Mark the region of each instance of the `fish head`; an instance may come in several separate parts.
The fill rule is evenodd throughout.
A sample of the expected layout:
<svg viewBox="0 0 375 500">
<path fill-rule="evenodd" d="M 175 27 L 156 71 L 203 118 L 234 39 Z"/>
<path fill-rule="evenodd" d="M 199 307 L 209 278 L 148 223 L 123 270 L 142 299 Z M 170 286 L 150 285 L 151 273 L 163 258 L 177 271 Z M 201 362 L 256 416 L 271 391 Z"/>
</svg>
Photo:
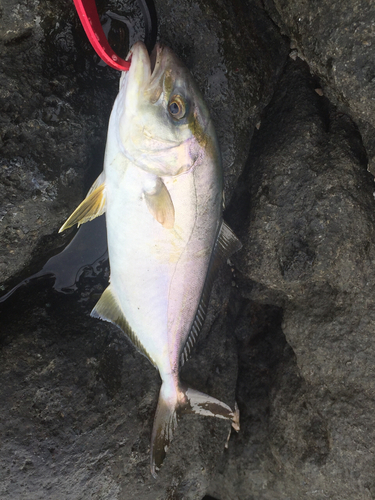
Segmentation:
<svg viewBox="0 0 375 500">
<path fill-rule="evenodd" d="M 140 168 L 158 176 L 176 176 L 187 172 L 201 163 L 210 155 L 220 162 L 220 155 L 216 137 L 208 109 L 198 88 L 188 69 L 168 47 L 157 43 L 150 57 L 143 42 L 137 42 L 131 49 L 128 56 L 131 61 L 130 70 L 122 75 L 116 106 L 116 124 L 118 144 L 123 154 Z"/>
</svg>

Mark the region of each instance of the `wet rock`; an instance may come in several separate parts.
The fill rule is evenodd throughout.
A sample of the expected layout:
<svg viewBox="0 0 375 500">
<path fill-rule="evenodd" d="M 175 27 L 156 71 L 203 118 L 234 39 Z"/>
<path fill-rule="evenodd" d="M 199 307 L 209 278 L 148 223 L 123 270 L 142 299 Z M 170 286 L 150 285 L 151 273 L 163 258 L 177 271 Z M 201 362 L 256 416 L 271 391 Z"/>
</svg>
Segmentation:
<svg viewBox="0 0 375 500">
<path fill-rule="evenodd" d="M 2 477 L 0 484 L 1 498 L 61 498 L 74 499 L 87 496 L 106 499 L 127 499 L 203 498 L 224 450 L 230 427 L 227 422 L 195 416 L 187 416 L 181 420 L 166 461 L 156 481 L 150 474 L 150 437 L 160 385 L 158 373 L 145 357 L 136 352 L 120 331 L 111 325 L 89 318 L 89 313 L 106 283 L 99 290 L 97 280 L 85 277 L 79 283 L 80 293 L 65 295 L 50 291 L 43 282 L 22 288 L 3 305 L 0 312 L 2 320 L 0 360 L 1 384 L 0 431 L 2 438 L 0 450 Z M 232 404 L 237 376 L 236 350 L 233 341 L 228 337 L 225 313 L 231 273 L 217 282 L 214 323 L 209 320 L 202 340 L 191 363 L 186 363 L 183 372 L 184 380 Z"/>
<path fill-rule="evenodd" d="M 316 2 L 298 2 L 286 0 L 268 0 L 266 4 L 272 17 L 286 35 L 291 39 L 292 45 L 308 63 L 312 72 L 319 76 L 324 93 L 345 112 L 349 113 L 355 120 L 361 131 L 370 161 L 369 168 L 374 175 L 375 171 L 374 157 L 375 153 L 375 103 L 373 98 L 375 90 L 375 33 L 373 21 L 375 17 L 375 5 L 365 0 L 345 0 L 333 3 L 327 0 Z"/>
<path fill-rule="evenodd" d="M 62 246 L 69 239 L 69 235 L 57 236 L 56 231 L 71 210 L 72 206 L 77 204 L 101 167 L 106 134 L 106 126 L 117 85 L 117 73 L 98 66 L 98 61 L 81 49 L 88 42 L 80 41 L 82 37 L 81 29 L 72 9 L 67 9 L 63 2 L 10 2 L 2 7 L 1 16 L 0 42 L 2 55 L 0 65 L 0 136 L 1 140 L 0 175 L 0 238 L 1 244 L 0 283 L 18 274 L 34 258 L 40 264 L 52 250 Z M 98 75 L 93 81 L 92 73 Z"/>
<path fill-rule="evenodd" d="M 9 1 L 2 12 L 0 81 L 2 112 L 0 117 L 1 137 L 0 194 L 1 240 L 0 283 L 21 273 L 26 264 L 31 264 L 31 270 L 36 272 L 49 253 L 67 241 L 69 235 L 57 236 L 56 231 L 67 216 L 78 204 L 97 175 L 101 171 L 108 118 L 117 90 L 118 73 L 100 62 L 88 42 L 72 5 L 68 10 L 64 2 L 50 2 L 46 0 L 25 5 Z M 160 37 L 180 55 L 196 77 L 211 109 L 221 142 L 225 169 L 226 194 L 229 199 L 246 158 L 249 140 L 260 113 L 269 100 L 288 51 L 286 41 L 281 38 L 278 31 L 257 4 L 238 3 L 235 8 L 219 2 L 215 4 L 202 2 L 189 3 L 190 13 L 186 16 L 187 3 L 156 2 L 160 23 Z M 135 0 L 122 5 L 114 1 L 98 4 L 105 32 L 120 55 L 126 54 L 131 43 L 144 37 L 140 10 Z M 251 29 L 242 34 L 245 18 L 251 22 Z"/>
</svg>

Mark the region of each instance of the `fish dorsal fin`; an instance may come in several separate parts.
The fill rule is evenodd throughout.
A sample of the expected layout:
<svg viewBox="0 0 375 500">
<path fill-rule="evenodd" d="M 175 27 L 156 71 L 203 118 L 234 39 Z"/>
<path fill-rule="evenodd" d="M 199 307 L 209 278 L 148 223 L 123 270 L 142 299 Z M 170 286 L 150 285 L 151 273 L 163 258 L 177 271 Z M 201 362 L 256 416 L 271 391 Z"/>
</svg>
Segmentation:
<svg viewBox="0 0 375 500">
<path fill-rule="evenodd" d="M 172 200 L 167 188 L 161 179 L 157 178 L 156 182 L 152 189 L 148 191 L 144 190 L 144 194 L 147 206 L 150 212 L 153 216 L 161 225 L 167 229 L 171 229 L 174 227 L 175 217 L 175 212 Z"/>
<path fill-rule="evenodd" d="M 242 247 L 241 243 L 228 226 L 222 221 L 211 257 L 205 282 L 197 311 L 188 336 L 183 349 L 181 353 L 180 361 L 181 367 L 189 357 L 192 349 L 197 340 L 205 319 L 207 313 L 209 300 L 214 281 L 220 268 L 227 258 Z"/>
<path fill-rule="evenodd" d="M 59 230 L 59 233 L 76 224 L 80 225 L 93 219 L 103 214 L 106 208 L 105 185 L 104 171 L 102 172 L 91 187 L 86 197 L 82 202 L 70 216 Z"/>
<path fill-rule="evenodd" d="M 112 323 L 119 327 L 129 338 L 137 349 L 149 359 L 151 363 L 156 366 L 154 361 L 147 352 L 135 332 L 131 328 L 122 311 L 118 301 L 112 290 L 110 284 L 103 293 L 101 297 L 91 313 L 92 317 L 101 319 Z"/>
</svg>

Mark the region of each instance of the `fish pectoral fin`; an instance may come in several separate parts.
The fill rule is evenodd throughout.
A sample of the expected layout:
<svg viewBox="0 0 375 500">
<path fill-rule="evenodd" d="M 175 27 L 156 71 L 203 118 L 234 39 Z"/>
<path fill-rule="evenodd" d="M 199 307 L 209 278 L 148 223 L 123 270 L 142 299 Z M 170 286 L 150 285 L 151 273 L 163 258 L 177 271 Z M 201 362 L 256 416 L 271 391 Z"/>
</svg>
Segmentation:
<svg viewBox="0 0 375 500">
<path fill-rule="evenodd" d="M 59 233 L 76 224 L 80 225 L 93 219 L 103 214 L 106 208 L 105 186 L 104 179 L 104 174 L 103 171 L 90 189 L 86 197 L 82 202 L 70 216 L 59 230 Z"/>
<path fill-rule="evenodd" d="M 147 352 L 143 345 L 136 334 L 130 326 L 123 313 L 120 305 L 110 285 L 109 285 L 103 293 L 101 297 L 91 313 L 91 317 L 98 318 L 112 323 L 119 327 L 128 337 L 137 349 L 140 352 L 147 357 L 154 366 L 155 362 Z"/>
<path fill-rule="evenodd" d="M 173 203 L 170 195 L 163 181 L 159 177 L 156 187 L 156 189 L 151 192 L 144 192 L 146 202 L 148 209 L 153 216 L 161 225 L 167 229 L 171 229 L 174 227 L 175 217 L 175 212 Z"/>
</svg>

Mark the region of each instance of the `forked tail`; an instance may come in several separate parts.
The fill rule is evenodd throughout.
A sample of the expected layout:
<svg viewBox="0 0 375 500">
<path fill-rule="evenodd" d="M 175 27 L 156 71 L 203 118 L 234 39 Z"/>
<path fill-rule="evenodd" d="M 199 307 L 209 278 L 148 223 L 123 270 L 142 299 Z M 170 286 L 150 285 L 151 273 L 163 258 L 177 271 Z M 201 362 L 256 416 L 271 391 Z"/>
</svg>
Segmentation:
<svg viewBox="0 0 375 500">
<path fill-rule="evenodd" d="M 163 382 L 160 392 L 156 413 L 153 426 L 151 442 L 151 473 L 156 478 L 157 473 L 162 464 L 176 428 L 178 419 L 181 414 L 188 413 L 192 413 L 230 420 L 235 430 L 239 432 L 239 411 L 236 404 L 234 411 L 227 405 L 219 400 L 208 395 L 190 388 L 185 387 L 180 384 L 177 389 L 166 382 Z"/>
</svg>

